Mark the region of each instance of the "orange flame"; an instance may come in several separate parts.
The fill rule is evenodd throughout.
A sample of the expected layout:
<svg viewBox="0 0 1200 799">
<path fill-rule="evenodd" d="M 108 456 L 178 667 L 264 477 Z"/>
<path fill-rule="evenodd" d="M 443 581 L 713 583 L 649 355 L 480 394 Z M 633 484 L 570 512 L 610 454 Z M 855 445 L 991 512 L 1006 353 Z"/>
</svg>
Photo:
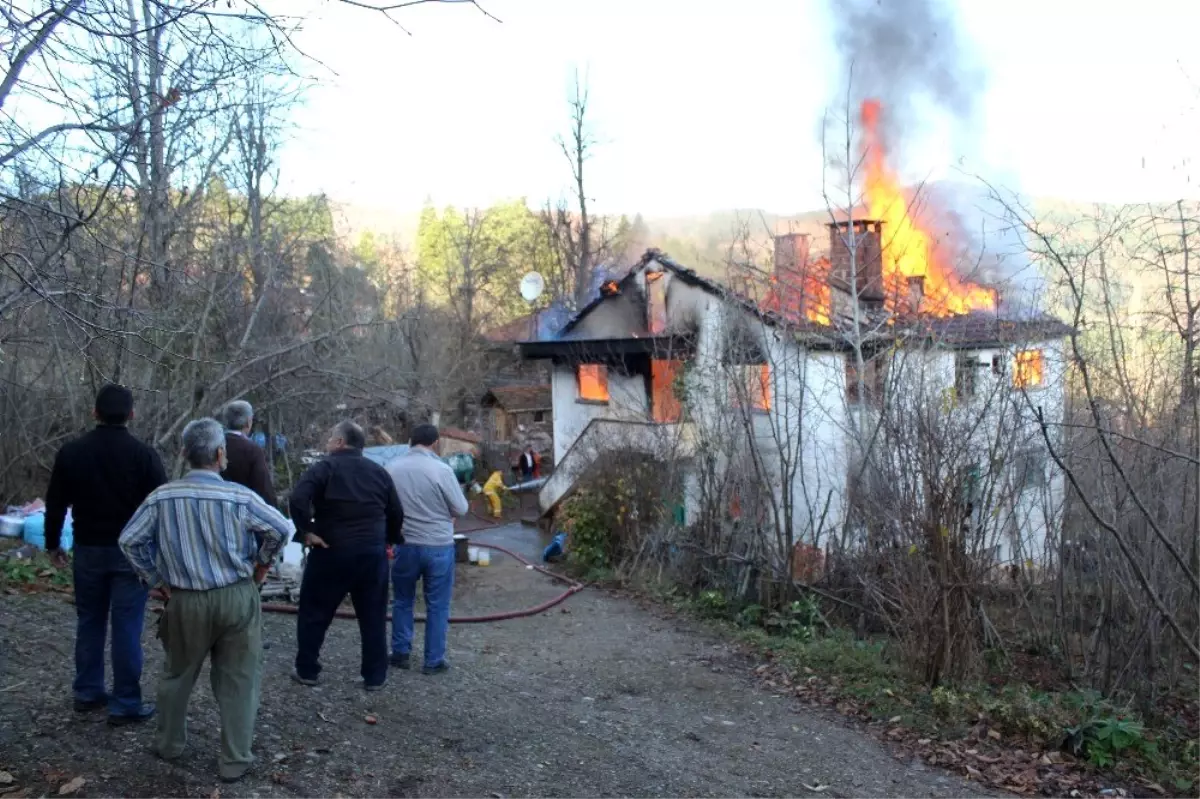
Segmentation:
<svg viewBox="0 0 1200 799">
<path fill-rule="evenodd" d="M 1036 388 L 1043 384 L 1045 376 L 1045 358 L 1042 350 L 1022 350 L 1015 353 L 1014 361 L 1013 384 L 1015 388 Z"/>
<path fill-rule="evenodd" d="M 941 316 L 963 314 L 976 310 L 995 310 L 995 296 L 990 289 L 960 279 L 946 259 L 946 251 L 937 249 L 935 237 L 911 214 L 912 196 L 902 186 L 886 162 L 887 153 L 879 125 L 882 104 L 877 100 L 865 100 L 861 109 L 865 171 L 864 189 L 868 216 L 883 223 L 882 275 L 888 310 L 902 308 L 909 278 L 920 277 L 925 280 L 921 311 Z"/>
</svg>

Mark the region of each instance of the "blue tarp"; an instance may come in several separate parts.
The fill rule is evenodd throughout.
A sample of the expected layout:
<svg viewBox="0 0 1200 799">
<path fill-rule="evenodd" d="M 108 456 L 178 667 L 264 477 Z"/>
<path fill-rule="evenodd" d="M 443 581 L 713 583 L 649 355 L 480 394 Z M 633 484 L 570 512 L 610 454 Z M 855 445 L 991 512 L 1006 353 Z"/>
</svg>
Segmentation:
<svg viewBox="0 0 1200 799">
<path fill-rule="evenodd" d="M 287 439 L 284 435 L 276 433 L 274 439 L 275 449 L 280 452 L 286 452 L 287 448 Z M 261 431 L 257 431 L 250 436 L 251 440 L 260 447 L 265 449 L 267 444 L 266 434 Z"/>
<path fill-rule="evenodd" d="M 406 444 L 391 444 L 393 445 L 374 446 L 364 448 L 363 453 L 365 457 L 381 465 L 385 465 L 390 461 L 399 456 L 406 454 L 411 447 Z"/>
</svg>

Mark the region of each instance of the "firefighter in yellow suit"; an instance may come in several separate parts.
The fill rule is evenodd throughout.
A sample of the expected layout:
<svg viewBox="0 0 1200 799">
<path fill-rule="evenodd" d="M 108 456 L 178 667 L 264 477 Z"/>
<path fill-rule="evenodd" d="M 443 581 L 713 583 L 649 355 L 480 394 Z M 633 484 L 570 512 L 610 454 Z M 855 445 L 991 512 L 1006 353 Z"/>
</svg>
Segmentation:
<svg viewBox="0 0 1200 799">
<path fill-rule="evenodd" d="M 504 484 L 502 472 L 498 470 L 493 472 L 483 486 L 483 492 L 489 503 L 493 518 L 501 518 L 502 514 L 502 505 L 500 497 L 500 492 L 508 489 Z"/>
</svg>

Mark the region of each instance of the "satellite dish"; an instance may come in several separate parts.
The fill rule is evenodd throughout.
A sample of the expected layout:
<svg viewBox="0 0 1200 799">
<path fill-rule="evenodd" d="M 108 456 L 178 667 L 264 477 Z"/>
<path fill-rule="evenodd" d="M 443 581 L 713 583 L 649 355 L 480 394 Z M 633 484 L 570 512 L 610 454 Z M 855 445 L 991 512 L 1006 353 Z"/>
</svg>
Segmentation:
<svg viewBox="0 0 1200 799">
<path fill-rule="evenodd" d="M 528 272 L 521 280 L 519 289 L 522 297 L 528 302 L 532 302 L 538 298 L 542 293 L 544 289 L 544 279 L 537 271 Z"/>
</svg>

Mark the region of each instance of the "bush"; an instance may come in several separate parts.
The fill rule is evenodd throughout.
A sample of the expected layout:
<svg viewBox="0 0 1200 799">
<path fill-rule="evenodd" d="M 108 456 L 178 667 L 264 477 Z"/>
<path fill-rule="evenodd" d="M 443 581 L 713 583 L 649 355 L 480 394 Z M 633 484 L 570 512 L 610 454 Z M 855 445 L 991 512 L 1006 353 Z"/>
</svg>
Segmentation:
<svg viewBox="0 0 1200 799">
<path fill-rule="evenodd" d="M 563 504 L 560 514 L 562 525 L 569 535 L 567 554 L 568 563 L 579 572 L 618 571 L 643 548 L 647 533 L 658 528 L 670 503 L 665 500 L 673 493 L 670 481 L 663 478 L 664 466 L 636 453 L 613 453 L 594 467 L 593 477 Z"/>
</svg>

